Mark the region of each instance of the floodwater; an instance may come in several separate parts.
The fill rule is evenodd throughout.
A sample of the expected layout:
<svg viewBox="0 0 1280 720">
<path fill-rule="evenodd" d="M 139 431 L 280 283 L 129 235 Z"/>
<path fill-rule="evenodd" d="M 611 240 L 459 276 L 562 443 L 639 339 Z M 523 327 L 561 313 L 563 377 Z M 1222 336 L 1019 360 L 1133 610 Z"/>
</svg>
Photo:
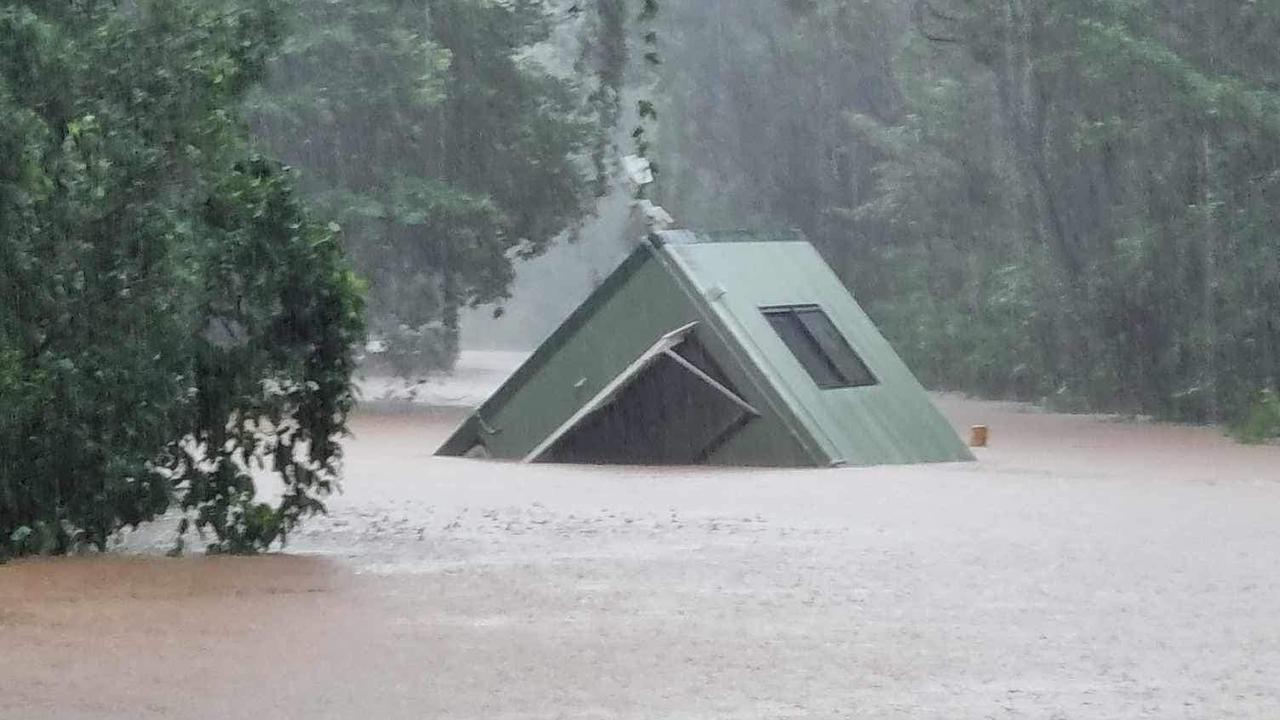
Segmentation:
<svg viewBox="0 0 1280 720">
<path fill-rule="evenodd" d="M 0 719 L 93 718 L 706 718 L 1280 718 L 1280 448 L 1242 448 L 1208 430 L 1036 413 L 1015 406 L 944 398 L 939 403 L 957 425 L 990 424 L 993 444 L 971 465 L 801 471 L 533 467 L 433 458 L 430 452 L 462 415 L 460 410 L 379 411 L 356 418 L 345 493 L 331 502 L 332 515 L 308 525 L 283 556 L 163 559 L 169 537 L 164 527 L 137 533 L 111 556 L 22 562 L 0 567 Z"/>
</svg>

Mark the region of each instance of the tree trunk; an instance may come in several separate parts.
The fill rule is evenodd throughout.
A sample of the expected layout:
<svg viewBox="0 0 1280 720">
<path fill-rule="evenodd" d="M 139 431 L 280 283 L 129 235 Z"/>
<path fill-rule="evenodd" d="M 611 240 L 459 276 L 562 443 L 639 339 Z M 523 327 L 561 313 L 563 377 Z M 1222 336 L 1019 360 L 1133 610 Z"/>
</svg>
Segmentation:
<svg viewBox="0 0 1280 720">
<path fill-rule="evenodd" d="M 1217 199 L 1216 178 L 1212 140 L 1208 131 L 1203 131 L 1201 137 L 1200 159 L 1202 178 L 1201 198 L 1204 228 L 1202 310 L 1205 327 L 1204 369 L 1206 378 L 1205 403 L 1206 419 L 1212 422 L 1220 422 L 1222 418 L 1220 403 L 1220 379 L 1217 353 L 1219 340 L 1219 332 L 1217 304 L 1218 264 L 1218 231 L 1215 206 Z"/>
<path fill-rule="evenodd" d="M 999 106 L 1033 215 L 1030 221 L 1041 242 L 1046 243 L 1060 263 L 1069 281 L 1075 285 L 1083 272 L 1083 263 L 1069 237 L 1052 183 L 1049 165 L 1045 156 L 1047 99 L 1041 80 L 1037 76 L 1033 58 L 1037 49 L 1030 46 L 1034 22 L 1020 0 L 1008 0 L 1003 5 L 995 24 L 1001 29 L 1002 41 L 998 53 L 993 53 L 987 64 L 993 72 Z"/>
</svg>

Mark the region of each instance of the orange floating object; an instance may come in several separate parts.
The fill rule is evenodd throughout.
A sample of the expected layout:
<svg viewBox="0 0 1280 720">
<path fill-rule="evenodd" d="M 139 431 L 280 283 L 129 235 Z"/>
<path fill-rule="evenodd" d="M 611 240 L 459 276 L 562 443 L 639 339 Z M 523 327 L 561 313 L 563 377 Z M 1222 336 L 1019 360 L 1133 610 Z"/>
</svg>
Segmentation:
<svg viewBox="0 0 1280 720">
<path fill-rule="evenodd" d="M 970 446 L 976 448 L 983 448 L 987 447 L 989 438 L 989 428 L 984 425 L 978 425 L 971 428 Z"/>
</svg>

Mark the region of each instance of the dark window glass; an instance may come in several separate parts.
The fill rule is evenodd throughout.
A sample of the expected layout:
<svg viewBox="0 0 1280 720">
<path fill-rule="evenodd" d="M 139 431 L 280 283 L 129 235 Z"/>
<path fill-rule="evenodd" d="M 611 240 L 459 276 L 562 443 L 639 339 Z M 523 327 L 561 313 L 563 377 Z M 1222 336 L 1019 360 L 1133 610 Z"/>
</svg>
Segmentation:
<svg viewBox="0 0 1280 720">
<path fill-rule="evenodd" d="M 765 316 L 783 341 L 819 387 L 827 389 L 868 386 L 877 384 L 877 380 L 823 311 L 817 305 L 763 309 Z"/>
</svg>

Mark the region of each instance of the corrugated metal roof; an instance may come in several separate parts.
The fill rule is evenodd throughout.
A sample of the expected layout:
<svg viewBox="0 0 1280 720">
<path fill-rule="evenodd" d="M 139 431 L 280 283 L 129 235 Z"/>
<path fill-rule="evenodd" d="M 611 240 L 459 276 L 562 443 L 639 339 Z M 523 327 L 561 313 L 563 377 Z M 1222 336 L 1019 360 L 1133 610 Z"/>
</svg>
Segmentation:
<svg viewBox="0 0 1280 720">
<path fill-rule="evenodd" d="M 692 287 L 713 315 L 738 344 L 832 461 L 858 465 L 972 460 L 972 455 L 928 398 L 925 391 L 817 251 L 806 242 L 687 242 L 662 244 L 662 254 Z M 793 305 L 816 305 L 821 307 L 880 382 L 873 387 L 820 389 L 766 319 L 761 308 Z"/>
</svg>

